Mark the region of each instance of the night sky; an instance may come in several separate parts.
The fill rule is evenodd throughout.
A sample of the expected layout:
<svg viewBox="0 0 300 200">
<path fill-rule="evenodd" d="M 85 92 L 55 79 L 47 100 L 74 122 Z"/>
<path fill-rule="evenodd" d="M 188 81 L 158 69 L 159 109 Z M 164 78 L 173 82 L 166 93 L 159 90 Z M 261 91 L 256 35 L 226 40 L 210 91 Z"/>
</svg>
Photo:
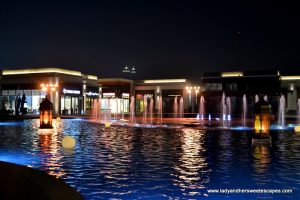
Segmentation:
<svg viewBox="0 0 300 200">
<path fill-rule="evenodd" d="M 208 1 L 127 1 L 98 1 L 68 1 L 62 2 L 48 1 L 39 1 L 32 3 L 25 1 L 1 1 L 0 8 L 0 65 L 2 69 L 37 67 L 58 67 L 77 70 L 87 74 L 94 74 L 100 77 L 119 77 L 124 66 L 135 66 L 137 71 L 136 79 L 153 78 L 189 78 L 196 81 L 205 72 L 244 70 L 277 70 L 290 72 L 300 66 L 300 13 L 295 1 L 282 1 L 278 3 L 271 1 Z"/>
</svg>

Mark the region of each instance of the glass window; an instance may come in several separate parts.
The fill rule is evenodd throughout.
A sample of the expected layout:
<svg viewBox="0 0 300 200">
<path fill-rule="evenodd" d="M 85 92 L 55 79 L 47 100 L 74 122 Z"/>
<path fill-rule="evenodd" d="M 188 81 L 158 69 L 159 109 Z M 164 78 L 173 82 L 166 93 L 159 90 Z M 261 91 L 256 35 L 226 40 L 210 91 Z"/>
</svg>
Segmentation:
<svg viewBox="0 0 300 200">
<path fill-rule="evenodd" d="M 25 95 L 27 96 L 31 96 L 32 95 L 32 91 L 30 90 L 24 90 Z"/>
<path fill-rule="evenodd" d="M 32 101 L 31 106 L 31 111 L 35 114 L 39 114 L 39 108 L 41 100 L 41 97 L 38 95 L 34 95 L 33 97 L 32 95 L 31 103 Z"/>
<path fill-rule="evenodd" d="M 14 90 L 9 90 L 8 95 L 16 95 L 16 91 Z"/>
<path fill-rule="evenodd" d="M 8 95 L 8 90 L 2 90 L 2 95 Z"/>
<path fill-rule="evenodd" d="M 16 90 L 16 95 L 20 94 L 18 95 L 22 96 L 23 92 L 23 90 Z"/>
<path fill-rule="evenodd" d="M 32 95 L 35 96 L 39 96 L 40 94 L 40 90 L 32 90 Z"/>
</svg>

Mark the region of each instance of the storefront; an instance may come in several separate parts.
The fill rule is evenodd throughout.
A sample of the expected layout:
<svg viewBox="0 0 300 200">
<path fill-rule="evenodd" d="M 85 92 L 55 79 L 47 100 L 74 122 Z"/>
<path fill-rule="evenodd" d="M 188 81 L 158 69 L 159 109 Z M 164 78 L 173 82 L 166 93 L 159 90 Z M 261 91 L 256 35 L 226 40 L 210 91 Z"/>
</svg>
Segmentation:
<svg viewBox="0 0 300 200">
<path fill-rule="evenodd" d="M 150 100 L 155 98 L 154 97 L 155 90 L 136 90 L 135 95 L 136 93 L 135 110 L 136 114 L 140 114 L 144 113 L 145 109 L 145 105 L 147 102 L 147 105 L 150 104 Z M 155 105 L 154 106 L 155 108 Z"/>
<path fill-rule="evenodd" d="M 110 110 L 112 114 L 115 114 L 115 116 L 121 114 L 129 114 L 130 98 L 132 96 L 133 88 L 134 81 L 126 79 L 120 78 L 105 78 L 103 79 L 99 79 L 98 83 L 101 85 L 102 94 L 101 98 L 101 109 L 104 110 Z"/>
<path fill-rule="evenodd" d="M 86 91 L 86 114 L 92 114 L 93 106 L 95 105 L 95 101 L 98 101 L 99 99 L 99 88 L 97 87 L 88 87 Z"/>
<path fill-rule="evenodd" d="M 67 114 L 75 115 L 82 114 L 83 112 L 83 100 L 82 93 L 79 87 L 63 85 L 61 89 L 60 96 L 60 113 L 64 115 L 69 115 Z"/>
<path fill-rule="evenodd" d="M 111 92 L 109 93 L 103 93 L 103 97 L 101 100 L 101 109 L 105 110 L 110 109 L 112 114 L 128 114 L 129 112 L 129 95 L 130 97 L 129 93 L 122 93 L 120 98 L 116 97 L 115 93 Z"/>
<path fill-rule="evenodd" d="M 0 98 L 1 105 L 5 107 L 11 114 L 15 114 L 17 109 L 16 108 L 18 104 L 18 99 L 20 96 L 20 100 L 23 96 L 24 93 L 25 95 L 26 100 L 25 98 L 24 108 L 26 108 L 26 112 L 28 113 L 39 114 L 39 110 L 40 102 L 41 102 L 44 97 L 45 99 L 46 94 L 45 92 L 37 89 L 28 89 L 24 90 L 20 89 L 18 90 L 14 90 L 10 89 L 10 90 L 3 89 Z"/>
<path fill-rule="evenodd" d="M 36 69 L 3 70 L 1 78 L 1 94 L 0 98 L 1 106 L 8 110 L 10 114 L 16 114 L 16 109 L 18 102 L 18 96 L 21 96 L 25 95 L 26 99 L 23 104 L 27 110 L 27 114 L 39 114 L 40 101 L 47 96 L 53 104 L 54 114 L 71 115 L 89 114 L 93 104 L 94 99 L 99 99 L 99 89 L 97 80 L 98 80 L 96 76 L 80 74 L 82 72 L 57 68 L 38 68 Z"/>
</svg>

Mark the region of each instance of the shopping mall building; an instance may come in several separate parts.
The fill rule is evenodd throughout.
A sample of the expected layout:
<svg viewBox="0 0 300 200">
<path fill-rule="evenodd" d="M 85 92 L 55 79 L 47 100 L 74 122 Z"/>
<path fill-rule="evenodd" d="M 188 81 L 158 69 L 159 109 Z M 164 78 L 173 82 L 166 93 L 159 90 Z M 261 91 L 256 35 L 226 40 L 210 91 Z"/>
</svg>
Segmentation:
<svg viewBox="0 0 300 200">
<path fill-rule="evenodd" d="M 214 114 L 220 112 L 223 95 L 230 98 L 232 113 L 236 117 L 240 117 L 242 107 L 243 95 L 247 95 L 247 103 L 250 111 L 254 103 L 255 95 L 265 95 L 272 107 L 272 112 L 277 113 L 279 97 L 284 94 L 286 100 L 285 107 L 288 114 L 296 114 L 298 108 L 297 103 L 300 97 L 300 76 L 286 74 L 282 75 L 278 71 L 240 72 L 232 72 L 206 73 L 199 77 L 199 83 L 194 83 L 186 79 L 165 79 L 135 80 L 132 78 L 104 78 L 93 75 L 86 75 L 78 71 L 56 68 L 39 68 L 37 69 L 2 70 L 0 80 L 0 110 L 4 107 L 12 113 L 15 113 L 16 100 L 17 96 L 25 94 L 28 113 L 38 113 L 39 105 L 43 98 L 47 95 L 54 105 L 54 114 L 69 115 L 92 114 L 93 107 L 100 99 L 101 103 L 101 109 L 110 109 L 112 114 L 129 114 L 131 101 L 134 99 L 134 110 L 136 115 L 142 115 L 146 112 L 145 108 L 149 109 L 150 101 L 153 105 L 153 112 L 157 113 L 159 109 L 159 101 L 161 100 L 164 117 L 174 117 L 173 113 L 176 106 L 178 111 L 180 102 L 182 102 L 183 110 L 185 117 L 195 117 L 199 112 L 201 95 L 203 96 L 206 113 Z"/>
</svg>

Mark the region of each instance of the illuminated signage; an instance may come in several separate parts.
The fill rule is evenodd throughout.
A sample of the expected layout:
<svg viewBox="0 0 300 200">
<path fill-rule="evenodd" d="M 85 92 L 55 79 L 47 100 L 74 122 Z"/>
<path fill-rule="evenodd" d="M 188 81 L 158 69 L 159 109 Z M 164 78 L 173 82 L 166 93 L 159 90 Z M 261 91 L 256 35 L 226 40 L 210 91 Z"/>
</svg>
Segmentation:
<svg viewBox="0 0 300 200">
<path fill-rule="evenodd" d="M 106 98 L 114 98 L 115 97 L 115 93 L 103 93 L 103 97 Z"/>
<path fill-rule="evenodd" d="M 72 90 L 63 88 L 62 92 L 65 94 L 80 94 L 80 90 Z"/>
<path fill-rule="evenodd" d="M 99 93 L 89 91 L 89 92 L 86 93 L 87 96 L 99 96 Z"/>
<path fill-rule="evenodd" d="M 129 98 L 130 96 L 130 94 L 128 93 L 122 93 L 122 98 Z"/>
</svg>

